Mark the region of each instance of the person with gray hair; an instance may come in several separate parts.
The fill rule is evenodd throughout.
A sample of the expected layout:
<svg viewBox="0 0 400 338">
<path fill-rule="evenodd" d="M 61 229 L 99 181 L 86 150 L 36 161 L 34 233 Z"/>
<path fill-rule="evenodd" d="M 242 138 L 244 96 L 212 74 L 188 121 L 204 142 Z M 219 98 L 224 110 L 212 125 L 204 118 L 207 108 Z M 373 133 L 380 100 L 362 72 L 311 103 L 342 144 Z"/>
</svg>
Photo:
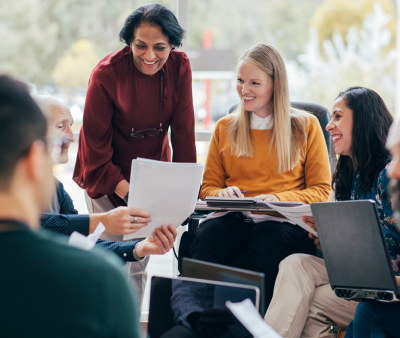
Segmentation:
<svg viewBox="0 0 400 338">
<path fill-rule="evenodd" d="M 57 193 L 53 195 L 49 205 L 48 212 L 43 213 L 41 217 L 41 227 L 57 234 L 70 235 L 75 231 L 87 236 L 92 233 L 101 221 L 104 225 L 107 233 L 122 235 L 134 233 L 151 221 L 151 216 L 147 211 L 135 208 L 119 207 L 108 212 L 88 215 L 79 215 L 75 209 L 72 200 L 64 188 L 61 182 L 55 179 Z M 139 261 L 150 255 L 161 255 L 166 253 L 173 247 L 177 232 L 173 224 L 168 227 L 164 225 L 161 230 L 157 229 L 153 236 L 142 241 L 132 241 L 124 242 L 118 241 L 98 240 L 97 245 L 112 251 L 126 262 Z M 74 135 L 71 128 L 74 122 L 70 110 L 60 101 L 50 96 L 35 96 L 36 100 L 48 114 L 50 130 L 56 139 L 60 140 L 61 145 L 58 153 L 53 155 L 55 163 L 67 163 L 70 143 L 75 141 Z"/>
</svg>

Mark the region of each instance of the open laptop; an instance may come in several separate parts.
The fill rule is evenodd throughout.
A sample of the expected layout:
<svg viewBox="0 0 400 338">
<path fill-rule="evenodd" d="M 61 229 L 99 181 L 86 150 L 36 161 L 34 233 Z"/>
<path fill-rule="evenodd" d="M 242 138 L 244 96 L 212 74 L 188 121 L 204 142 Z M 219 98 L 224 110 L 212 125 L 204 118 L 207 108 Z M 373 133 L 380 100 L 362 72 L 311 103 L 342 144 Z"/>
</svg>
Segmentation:
<svg viewBox="0 0 400 338">
<path fill-rule="evenodd" d="M 350 201 L 319 203 L 313 203 L 311 207 L 320 241 L 331 286 L 337 296 L 346 299 L 372 299 L 386 301 L 391 301 L 400 298 L 400 292 L 392 268 L 375 204 L 373 200 L 362 200 L 360 201 Z"/>
<path fill-rule="evenodd" d="M 197 337 L 197 333 L 190 329 L 189 325 L 185 320 L 188 316 L 188 314 L 195 313 L 203 314 L 203 311 L 207 311 L 207 319 L 211 321 L 218 321 L 221 317 L 229 316 L 233 322 L 225 329 L 227 336 L 241 338 L 251 338 L 250 334 L 241 323 L 237 321 L 225 305 L 228 300 L 234 303 L 240 302 L 246 299 L 250 299 L 257 309 L 259 309 L 260 291 L 256 286 L 211 281 L 189 278 L 170 278 L 153 276 L 151 282 L 150 302 L 148 328 L 148 336 L 152 338 L 169 337 L 179 338 L 188 337 Z M 208 310 L 218 309 L 215 315 Z M 218 323 L 214 329 L 220 330 Z"/>
<path fill-rule="evenodd" d="M 233 283 L 257 286 L 260 290 L 260 314 L 264 315 L 266 311 L 264 301 L 264 281 L 265 275 L 262 273 L 221 265 L 193 259 L 183 258 L 182 271 L 182 276 L 186 277 Z"/>
</svg>

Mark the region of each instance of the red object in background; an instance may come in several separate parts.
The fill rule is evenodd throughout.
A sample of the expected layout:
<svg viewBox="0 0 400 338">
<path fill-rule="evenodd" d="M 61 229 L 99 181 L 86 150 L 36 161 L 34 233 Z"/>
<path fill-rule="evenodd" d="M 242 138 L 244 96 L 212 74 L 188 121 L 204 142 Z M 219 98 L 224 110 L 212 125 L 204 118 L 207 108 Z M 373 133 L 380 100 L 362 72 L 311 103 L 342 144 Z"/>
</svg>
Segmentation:
<svg viewBox="0 0 400 338">
<path fill-rule="evenodd" d="M 211 80 L 206 78 L 205 83 L 206 98 L 205 103 L 206 115 L 204 119 L 204 126 L 206 130 L 208 130 L 210 125 L 211 118 L 210 103 L 210 98 Z M 205 30 L 203 33 L 203 48 L 206 49 L 211 49 L 212 47 L 212 32 L 209 30 Z"/>
<path fill-rule="evenodd" d="M 203 33 L 203 48 L 206 49 L 211 49 L 212 47 L 212 32 L 209 30 L 204 30 Z"/>
<path fill-rule="evenodd" d="M 206 79 L 205 81 L 204 79 L 205 85 L 206 99 L 204 105 L 204 106 L 206 110 L 206 115 L 204 119 L 204 126 L 206 130 L 209 130 L 211 120 L 210 103 L 210 95 L 211 81 L 210 79 Z"/>
</svg>

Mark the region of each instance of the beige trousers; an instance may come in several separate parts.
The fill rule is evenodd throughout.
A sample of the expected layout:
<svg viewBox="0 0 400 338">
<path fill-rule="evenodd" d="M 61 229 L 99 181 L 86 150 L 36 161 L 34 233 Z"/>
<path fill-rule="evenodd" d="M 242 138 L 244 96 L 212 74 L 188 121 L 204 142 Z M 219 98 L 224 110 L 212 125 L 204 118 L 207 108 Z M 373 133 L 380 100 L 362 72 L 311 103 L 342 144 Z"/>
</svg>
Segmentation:
<svg viewBox="0 0 400 338">
<path fill-rule="evenodd" d="M 327 337 L 332 338 L 336 336 L 331 330 L 331 325 L 341 328 L 346 328 L 353 318 L 358 303 L 353 301 L 348 301 L 337 297 L 331 288 L 324 260 L 313 256 L 302 254 L 296 254 L 288 257 L 281 262 L 279 266 L 279 273 L 275 285 L 273 297 L 265 317 L 265 321 L 270 325 L 281 335 L 286 338 L 308 338 Z"/>
<path fill-rule="evenodd" d="M 146 256 L 142 261 L 138 262 L 133 262 L 127 263 L 124 267 L 130 279 L 134 281 L 137 289 L 140 293 L 141 297 L 141 305 L 143 298 L 146 284 L 147 280 L 147 275 L 146 268 L 150 258 L 150 256 Z M 90 214 L 97 213 L 102 213 L 107 212 L 115 208 L 106 195 L 98 199 L 90 199 L 85 190 L 85 197 L 88 210 Z M 117 235 L 104 233 L 100 238 L 104 240 L 117 241 L 123 241 L 123 235 Z"/>
</svg>

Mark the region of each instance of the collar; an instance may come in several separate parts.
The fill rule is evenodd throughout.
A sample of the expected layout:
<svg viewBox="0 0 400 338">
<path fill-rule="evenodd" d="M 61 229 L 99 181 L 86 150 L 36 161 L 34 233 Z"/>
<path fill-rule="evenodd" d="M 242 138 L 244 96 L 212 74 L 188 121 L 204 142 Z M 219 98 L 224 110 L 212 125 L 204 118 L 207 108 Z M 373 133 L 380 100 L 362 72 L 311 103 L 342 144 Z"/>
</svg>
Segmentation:
<svg viewBox="0 0 400 338">
<path fill-rule="evenodd" d="M 30 231 L 31 229 L 25 223 L 18 221 L 14 219 L 0 219 L 0 233 L 3 232 L 25 231 Z"/>
<path fill-rule="evenodd" d="M 253 112 L 252 111 L 251 118 L 251 129 L 264 130 L 271 129 L 273 125 L 273 118 L 272 114 L 264 118 L 262 118 L 257 115 Z"/>
</svg>

